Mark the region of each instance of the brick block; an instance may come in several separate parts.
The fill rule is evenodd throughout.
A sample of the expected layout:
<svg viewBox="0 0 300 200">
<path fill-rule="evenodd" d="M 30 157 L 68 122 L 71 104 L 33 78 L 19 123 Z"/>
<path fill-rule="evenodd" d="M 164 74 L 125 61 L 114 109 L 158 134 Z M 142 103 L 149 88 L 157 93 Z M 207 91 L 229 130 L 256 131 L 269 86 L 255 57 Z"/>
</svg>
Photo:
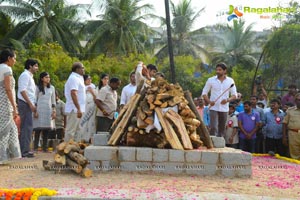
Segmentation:
<svg viewBox="0 0 300 200">
<path fill-rule="evenodd" d="M 170 149 L 169 152 L 169 161 L 174 162 L 184 162 L 185 158 L 184 157 L 185 152 L 181 150 L 176 150 Z"/>
<path fill-rule="evenodd" d="M 108 160 L 117 160 L 117 155 L 118 149 L 117 147 L 105 146 L 89 146 L 85 148 L 84 153 L 85 157 L 89 160 L 101 160 L 99 161 Z"/>
<path fill-rule="evenodd" d="M 221 175 L 227 177 L 251 177 L 252 175 L 252 169 L 251 165 L 245 166 L 247 165 L 224 165 L 216 167 L 221 170 Z"/>
<path fill-rule="evenodd" d="M 201 162 L 201 151 L 197 150 L 192 150 L 188 151 L 185 151 L 185 161 L 188 163 L 197 163 Z"/>
<path fill-rule="evenodd" d="M 185 168 L 184 163 L 180 162 L 163 162 L 158 164 L 163 165 L 165 169 L 160 171 L 163 173 L 166 174 L 181 174 L 185 172 Z"/>
<path fill-rule="evenodd" d="M 152 148 L 136 148 L 136 160 L 139 161 L 152 161 Z"/>
<path fill-rule="evenodd" d="M 95 146 L 107 146 L 107 142 L 108 142 L 110 136 L 109 132 L 98 132 L 96 135 L 95 133 L 93 137 L 92 144 Z"/>
<path fill-rule="evenodd" d="M 169 157 L 169 150 L 165 149 L 153 149 L 153 162 L 164 162 L 168 161 Z"/>
<path fill-rule="evenodd" d="M 151 162 L 129 162 L 123 161 L 125 162 L 120 162 L 120 168 L 122 171 L 137 172 L 141 172 L 152 171 L 152 166 Z"/>
<path fill-rule="evenodd" d="M 218 155 L 220 155 L 220 164 L 225 165 L 251 165 L 252 161 L 252 155 L 249 153 L 241 151 L 236 151 L 234 152 L 222 152 Z"/>
<path fill-rule="evenodd" d="M 136 161 L 136 148 L 134 147 L 119 147 L 118 156 L 119 160 L 122 161 Z"/>
<path fill-rule="evenodd" d="M 216 165 L 219 161 L 219 154 L 218 152 L 208 151 L 202 151 L 201 154 L 201 163 L 208 164 L 214 164 Z"/>
<path fill-rule="evenodd" d="M 224 148 L 225 146 L 225 139 L 222 137 L 210 136 L 213 144 L 214 148 Z"/>
</svg>

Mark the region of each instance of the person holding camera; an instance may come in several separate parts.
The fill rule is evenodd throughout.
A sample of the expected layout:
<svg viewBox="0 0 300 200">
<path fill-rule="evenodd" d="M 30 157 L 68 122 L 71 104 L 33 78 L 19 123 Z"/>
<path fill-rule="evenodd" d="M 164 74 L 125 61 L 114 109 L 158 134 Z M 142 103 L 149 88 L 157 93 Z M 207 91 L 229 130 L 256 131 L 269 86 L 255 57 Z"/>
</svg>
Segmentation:
<svg viewBox="0 0 300 200">
<path fill-rule="evenodd" d="M 253 96 L 257 96 L 258 98 L 258 99 L 257 103 L 261 103 L 264 104 L 264 108 L 266 108 L 268 105 L 268 96 L 263 84 L 263 82 L 261 76 L 257 76 L 253 89 Z"/>
</svg>

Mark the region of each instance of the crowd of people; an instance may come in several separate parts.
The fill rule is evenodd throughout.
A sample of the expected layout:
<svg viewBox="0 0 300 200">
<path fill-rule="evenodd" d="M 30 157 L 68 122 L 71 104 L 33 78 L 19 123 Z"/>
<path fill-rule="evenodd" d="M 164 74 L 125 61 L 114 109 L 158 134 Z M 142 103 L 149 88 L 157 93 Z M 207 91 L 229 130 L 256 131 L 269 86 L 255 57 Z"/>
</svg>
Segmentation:
<svg viewBox="0 0 300 200">
<path fill-rule="evenodd" d="M 34 74 L 38 73 L 39 64 L 37 60 L 31 59 L 26 60 L 23 73 L 18 77 L 18 89 L 16 95 L 15 88 L 15 82 L 12 69 L 16 61 L 16 53 L 11 50 L 3 50 L 0 55 L 0 98 L 1 104 L 0 129 L 0 164 L 13 158 L 26 157 L 31 158 L 40 149 L 45 153 L 53 144 L 53 140 L 66 141 L 72 140 L 91 143 L 94 134 L 98 132 L 108 132 L 114 120 L 118 117 L 118 113 L 129 101 L 136 91 L 139 84 L 143 81 L 143 87 L 148 87 L 156 77 L 164 77 L 154 64 L 144 65 L 141 61 L 129 75 L 129 83 L 123 89 L 119 98 L 117 92 L 121 84 L 120 78 L 114 77 L 110 78 L 109 74 L 102 74 L 98 85 L 93 84 L 90 75 L 85 74 L 84 65 L 80 62 L 76 62 L 72 65 L 70 74 L 64 86 L 64 92 L 65 102 L 61 101 L 61 93 L 52 85 L 49 73 L 42 71 L 36 84 L 34 80 Z M 249 100 L 243 101 L 242 96 L 237 90 L 234 80 L 227 76 L 227 66 L 223 63 L 218 63 L 216 67 L 216 75 L 208 79 L 200 96 L 194 99 L 200 115 L 211 135 L 225 138 L 227 147 L 239 148 L 245 151 L 261 153 L 268 152 L 277 153 L 300 160 L 300 111 L 300 96 L 295 85 L 290 85 L 288 94 L 281 98 L 277 98 L 270 101 L 267 98 L 267 94 L 261 83 L 255 86 L 255 91 Z M 257 86 L 262 94 L 256 95 Z M 20 130 L 16 127 L 20 118 Z M 289 144 L 289 150 L 286 149 Z"/>
<path fill-rule="evenodd" d="M 256 81 L 252 94 L 248 100 L 243 101 L 242 95 L 237 92 L 233 78 L 227 77 L 227 68 L 224 63 L 216 64 L 216 75 L 208 79 L 206 83 L 201 96 L 194 98 L 194 103 L 196 104 L 198 111 L 211 135 L 225 138 L 226 146 L 234 148 L 239 148 L 245 151 L 253 153 L 262 153 L 277 154 L 295 159 L 300 159 L 300 94 L 295 84 L 288 85 L 288 92 L 286 95 L 269 100 L 267 93 L 260 79 Z M 207 97 L 210 91 L 210 98 Z"/>
</svg>

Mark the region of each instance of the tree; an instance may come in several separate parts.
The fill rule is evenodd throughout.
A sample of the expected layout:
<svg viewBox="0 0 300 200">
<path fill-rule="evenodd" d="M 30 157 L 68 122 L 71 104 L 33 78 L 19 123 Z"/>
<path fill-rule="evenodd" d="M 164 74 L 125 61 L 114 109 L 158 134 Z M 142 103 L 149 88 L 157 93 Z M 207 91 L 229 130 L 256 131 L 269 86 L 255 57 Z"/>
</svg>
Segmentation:
<svg viewBox="0 0 300 200">
<path fill-rule="evenodd" d="M 208 63 L 210 56 L 208 52 L 204 48 L 199 45 L 200 41 L 204 38 L 199 35 L 204 32 L 203 28 L 192 31 L 193 26 L 197 19 L 204 10 L 204 8 L 200 9 L 199 11 L 195 11 L 192 7 L 191 0 L 181 0 L 177 6 L 171 1 L 171 8 L 173 17 L 172 24 L 172 42 L 175 56 L 182 55 L 191 55 L 195 58 L 201 58 L 204 62 Z M 161 59 L 165 58 L 168 54 L 167 41 L 166 34 L 162 33 L 161 35 L 161 39 L 157 40 L 156 43 L 159 50 L 156 54 L 157 57 Z M 163 17 L 162 22 L 165 23 L 165 19 Z"/>
<path fill-rule="evenodd" d="M 245 69 L 251 69 L 256 65 L 257 61 L 252 52 L 251 52 L 255 37 L 254 36 L 255 33 L 252 30 L 253 24 L 248 25 L 250 26 L 245 27 L 245 21 L 239 20 L 233 20 L 233 25 L 231 26 L 227 25 L 227 27 L 224 31 L 219 37 L 219 45 L 221 45 L 221 51 L 214 53 L 213 65 L 220 62 L 224 62 L 231 68 L 234 66 L 239 65 L 244 66 Z"/>
<path fill-rule="evenodd" d="M 92 35 L 88 42 L 86 48 L 86 52 L 88 55 L 88 57 L 94 57 L 102 53 L 109 56 L 116 55 L 118 56 L 123 55 L 128 55 L 132 53 L 136 54 L 145 52 L 145 46 L 148 41 L 148 37 L 150 30 L 146 24 L 142 20 L 152 15 L 146 13 L 153 8 L 148 4 L 139 5 L 142 0 L 106 0 L 104 7 L 104 14 L 99 15 L 100 20 L 89 21 L 83 31 Z"/>
<path fill-rule="evenodd" d="M 1 41 L 11 46 L 11 42 L 6 42 L 12 39 L 17 40 L 27 48 L 28 48 L 30 43 L 37 43 L 41 44 L 49 42 L 57 42 L 67 51 L 76 55 L 80 52 L 80 44 L 78 39 L 72 32 L 70 28 L 76 24 L 77 24 L 77 9 L 81 5 L 71 6 L 67 6 L 64 0 L 29 0 L 31 1 L 21 0 L 17 1 L 13 0 L 3 0 L 8 4 L 0 4 L 1 11 L 16 19 L 19 22 L 13 30 L 7 34 L 5 38 Z"/>
<path fill-rule="evenodd" d="M 11 18 L 7 15 L 1 12 L 0 13 L 0 28 L 1 26 L 0 33 L 0 40 L 4 38 L 8 32 L 10 32 L 13 28 L 13 24 Z"/>
<path fill-rule="evenodd" d="M 291 83 L 294 83 L 300 85 L 299 78 L 300 74 L 299 69 L 300 55 L 300 51 L 299 49 L 300 43 L 299 39 L 300 35 L 300 24 L 287 24 L 275 31 L 270 40 L 266 43 L 265 47 L 265 51 L 264 62 L 270 64 L 270 67 L 264 71 L 264 77 L 268 78 L 269 82 L 273 82 L 273 87 L 281 77 L 284 81 L 284 85 L 286 86 Z"/>
</svg>

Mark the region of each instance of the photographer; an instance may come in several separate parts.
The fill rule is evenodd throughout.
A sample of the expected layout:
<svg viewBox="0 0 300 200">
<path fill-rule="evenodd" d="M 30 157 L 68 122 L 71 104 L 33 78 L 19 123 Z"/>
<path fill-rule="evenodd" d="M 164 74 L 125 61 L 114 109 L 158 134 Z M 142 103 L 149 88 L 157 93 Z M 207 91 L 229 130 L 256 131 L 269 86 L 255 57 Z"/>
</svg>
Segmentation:
<svg viewBox="0 0 300 200">
<path fill-rule="evenodd" d="M 255 79 L 255 83 L 254 85 L 252 94 L 255 96 L 258 96 L 258 99 L 257 103 L 261 103 L 260 102 L 264 104 L 264 108 L 266 108 L 268 105 L 268 98 L 267 93 L 263 85 L 263 84 L 261 76 L 257 76 L 256 81 Z"/>
</svg>

